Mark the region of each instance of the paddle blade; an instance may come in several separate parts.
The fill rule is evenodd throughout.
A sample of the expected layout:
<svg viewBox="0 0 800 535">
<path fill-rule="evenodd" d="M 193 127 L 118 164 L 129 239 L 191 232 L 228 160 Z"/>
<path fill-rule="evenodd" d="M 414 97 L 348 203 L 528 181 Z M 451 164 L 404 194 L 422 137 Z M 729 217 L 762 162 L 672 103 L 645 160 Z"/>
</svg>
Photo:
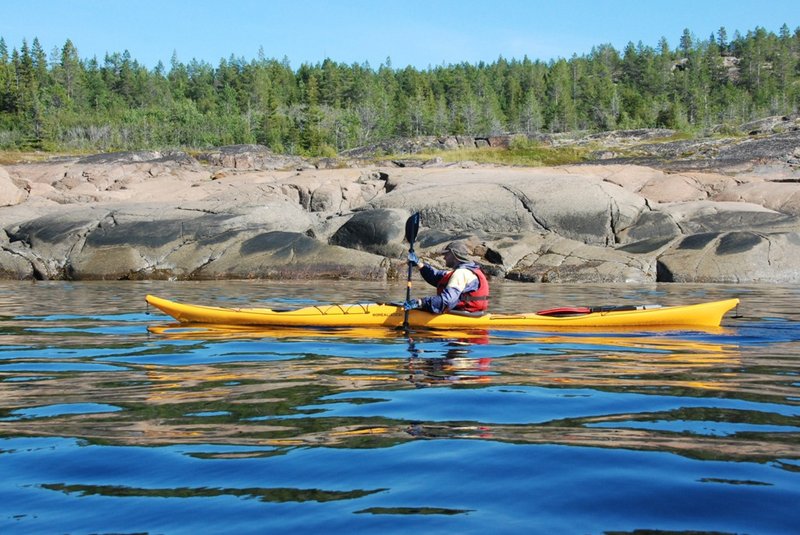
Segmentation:
<svg viewBox="0 0 800 535">
<path fill-rule="evenodd" d="M 419 211 L 407 219 L 406 224 L 405 233 L 405 237 L 408 242 L 413 245 L 416 239 L 419 230 L 420 220 L 420 216 Z"/>
</svg>

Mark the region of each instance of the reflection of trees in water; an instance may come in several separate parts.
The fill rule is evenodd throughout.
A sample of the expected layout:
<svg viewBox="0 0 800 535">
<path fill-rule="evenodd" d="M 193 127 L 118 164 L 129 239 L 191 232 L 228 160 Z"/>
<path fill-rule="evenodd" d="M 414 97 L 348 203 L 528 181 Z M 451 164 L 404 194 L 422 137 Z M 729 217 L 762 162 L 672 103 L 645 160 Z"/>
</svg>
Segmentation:
<svg viewBox="0 0 800 535">
<path fill-rule="evenodd" d="M 323 502 L 356 499 L 384 491 L 385 489 L 337 491 L 314 489 L 278 488 L 218 488 L 196 487 L 164 488 L 155 489 L 113 485 L 68 485 L 60 484 L 43 484 L 43 488 L 62 492 L 66 494 L 78 494 L 82 496 L 145 497 L 174 498 L 205 498 L 223 496 L 231 496 L 249 498 L 256 498 L 264 502 L 280 503 L 289 502 L 304 502 L 308 501 Z"/>
<path fill-rule="evenodd" d="M 97 442 L 131 445 L 157 445 L 182 443 L 242 445 L 256 447 L 247 451 L 203 454 L 210 456 L 273 456 L 296 446 L 378 448 L 423 438 L 477 439 L 530 444 L 550 444 L 668 451 L 699 458 L 769 461 L 800 458 L 797 433 L 749 431 L 707 436 L 691 432 L 659 429 L 653 422 L 709 422 L 796 427 L 795 419 L 771 412 L 714 409 L 715 397 L 783 404 L 796 393 L 796 385 L 774 371 L 788 364 L 779 356 L 761 356 L 756 363 L 744 360 L 735 347 L 638 339 L 603 340 L 550 337 L 531 340 L 493 341 L 490 351 L 466 342 L 417 340 L 402 359 L 378 355 L 355 358 L 311 354 L 286 356 L 284 360 L 237 362 L 177 366 L 129 364 L 122 358 L 117 371 L 69 371 L 41 373 L 42 377 L 19 382 L 32 372 L 5 372 L 0 387 L 0 433 L 4 436 L 74 436 Z M 421 422 L 376 416 L 326 416 L 321 400 L 338 394 L 338 402 L 371 404 L 384 392 L 421 388 L 479 388 L 516 386 L 707 398 L 709 407 L 565 418 L 532 424 L 502 425 L 484 421 Z M 45 418 L 14 417 L 15 409 L 74 403 L 94 403 L 121 407 L 122 412 L 64 415 Z M 375 399 L 359 397 L 340 399 L 343 392 L 375 392 Z M 387 354 L 397 354 L 397 341 L 387 344 Z"/>
</svg>

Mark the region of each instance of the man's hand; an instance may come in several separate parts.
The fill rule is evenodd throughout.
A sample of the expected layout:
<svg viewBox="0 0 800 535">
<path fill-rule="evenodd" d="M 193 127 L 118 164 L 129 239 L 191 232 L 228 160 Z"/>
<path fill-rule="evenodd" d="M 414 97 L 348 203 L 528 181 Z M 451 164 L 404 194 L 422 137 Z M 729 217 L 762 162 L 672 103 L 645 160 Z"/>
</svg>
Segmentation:
<svg viewBox="0 0 800 535">
<path fill-rule="evenodd" d="M 407 310 L 411 310 L 418 309 L 420 308 L 422 303 L 421 299 L 413 299 L 406 301 L 403 305 L 404 309 Z"/>
</svg>

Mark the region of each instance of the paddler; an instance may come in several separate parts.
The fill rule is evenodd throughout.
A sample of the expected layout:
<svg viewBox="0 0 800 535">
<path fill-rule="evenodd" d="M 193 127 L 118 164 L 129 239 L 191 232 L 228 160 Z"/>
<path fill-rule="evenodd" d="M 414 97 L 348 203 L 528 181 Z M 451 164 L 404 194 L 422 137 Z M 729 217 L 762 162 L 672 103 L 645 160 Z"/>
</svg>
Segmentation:
<svg viewBox="0 0 800 535">
<path fill-rule="evenodd" d="M 442 270 L 436 269 L 420 260 L 414 252 L 409 253 L 408 258 L 409 263 L 418 267 L 424 280 L 437 288 L 437 295 L 407 301 L 404 305 L 407 310 L 420 309 L 436 313 L 442 313 L 452 311 L 461 311 L 478 315 L 488 310 L 489 284 L 479 265 L 474 262 L 464 241 L 452 241 L 440 252 L 443 256 L 448 269 Z"/>
</svg>

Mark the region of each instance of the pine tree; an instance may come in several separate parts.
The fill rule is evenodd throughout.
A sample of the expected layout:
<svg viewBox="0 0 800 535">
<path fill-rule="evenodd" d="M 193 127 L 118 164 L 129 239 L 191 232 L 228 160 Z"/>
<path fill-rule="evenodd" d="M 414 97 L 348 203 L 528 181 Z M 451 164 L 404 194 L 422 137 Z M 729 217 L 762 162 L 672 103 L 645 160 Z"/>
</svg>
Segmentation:
<svg viewBox="0 0 800 535">
<path fill-rule="evenodd" d="M 544 122 L 541 104 L 535 91 L 531 90 L 526 94 L 523 105 L 520 110 L 519 121 L 522 132 L 529 136 L 541 132 Z"/>
<path fill-rule="evenodd" d="M 7 45 L 4 39 L 0 36 L 0 114 L 8 114 L 14 112 L 14 96 L 13 85 L 14 76 L 13 67 L 10 62 Z M 1 126 L 4 121 L 0 121 Z M 0 119 L 4 118 L 0 115 Z"/>
<path fill-rule="evenodd" d="M 67 39 L 61 51 L 61 59 L 60 63 L 62 78 L 60 81 L 64 88 L 66 95 L 70 100 L 79 99 L 81 88 L 83 71 L 77 48 L 73 44 L 71 40 Z"/>
<path fill-rule="evenodd" d="M 546 122 L 551 132 L 563 132 L 575 129 L 577 121 L 574 98 L 574 84 L 572 70 L 566 60 L 561 59 L 551 66 L 547 81 L 547 90 L 548 104 L 545 110 Z"/>
<path fill-rule="evenodd" d="M 728 41 L 727 32 L 724 26 L 721 26 L 717 32 L 717 46 L 721 49 L 722 54 L 728 52 Z"/>
</svg>

